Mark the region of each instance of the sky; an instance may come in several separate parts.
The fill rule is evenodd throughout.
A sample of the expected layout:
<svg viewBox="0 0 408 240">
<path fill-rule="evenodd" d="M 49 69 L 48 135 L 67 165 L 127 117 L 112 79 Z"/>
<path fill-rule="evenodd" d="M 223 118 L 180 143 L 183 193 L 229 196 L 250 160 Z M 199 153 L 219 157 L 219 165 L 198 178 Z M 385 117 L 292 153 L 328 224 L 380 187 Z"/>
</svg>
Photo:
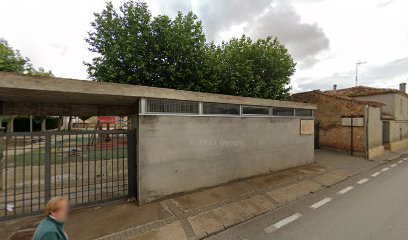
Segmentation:
<svg viewBox="0 0 408 240">
<path fill-rule="evenodd" d="M 399 83 L 408 81 L 408 16 L 406 12 L 408 5 L 408 0 L 253 0 L 146 0 L 153 15 L 166 14 L 172 16 L 179 11 L 193 11 L 202 20 L 208 40 L 218 43 L 244 34 L 256 39 L 268 36 L 278 37 L 287 47 L 297 63 L 297 70 L 291 81 L 292 91 L 329 90 L 335 83 L 340 88 L 355 86 L 355 65 L 359 60 L 368 62 L 359 67 L 359 85 L 397 88 Z M 101 11 L 105 5 L 104 0 L 0 0 L 0 38 L 6 39 L 13 48 L 20 50 L 23 56 L 29 57 L 34 65 L 53 71 L 54 75 L 65 78 L 84 79 L 88 78 L 84 62 L 89 62 L 93 55 L 89 51 L 85 39 L 91 28 L 90 23 L 93 19 L 93 13 Z M 115 6 L 120 6 L 124 0 L 112 0 Z"/>
</svg>

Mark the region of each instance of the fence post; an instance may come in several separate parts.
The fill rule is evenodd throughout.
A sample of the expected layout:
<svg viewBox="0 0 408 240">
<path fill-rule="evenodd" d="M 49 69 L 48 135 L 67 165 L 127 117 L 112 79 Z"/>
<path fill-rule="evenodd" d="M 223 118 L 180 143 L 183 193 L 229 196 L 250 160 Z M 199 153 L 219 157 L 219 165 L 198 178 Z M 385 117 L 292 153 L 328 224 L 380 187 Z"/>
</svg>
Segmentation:
<svg viewBox="0 0 408 240">
<path fill-rule="evenodd" d="M 49 201 L 51 197 L 51 134 L 50 132 L 46 132 L 45 135 L 45 203 Z"/>
<path fill-rule="evenodd" d="M 137 195 L 136 176 L 137 167 L 136 164 L 136 130 L 134 129 L 130 129 L 127 134 L 128 140 L 128 188 L 129 196 L 130 200 L 136 200 Z"/>
<path fill-rule="evenodd" d="M 5 129 L 0 126 L 0 191 L 4 190 L 3 189 L 3 171 L 4 166 L 3 152 L 4 148 L 3 146 L 4 142 L 3 140 L 4 136 L 2 134 L 4 130 Z"/>
</svg>

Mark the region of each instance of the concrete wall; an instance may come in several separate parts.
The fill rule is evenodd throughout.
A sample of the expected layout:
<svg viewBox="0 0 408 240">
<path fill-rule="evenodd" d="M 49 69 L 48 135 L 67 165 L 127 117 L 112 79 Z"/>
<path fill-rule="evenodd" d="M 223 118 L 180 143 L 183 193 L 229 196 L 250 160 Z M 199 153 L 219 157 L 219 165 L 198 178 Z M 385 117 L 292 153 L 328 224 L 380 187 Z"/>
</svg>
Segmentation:
<svg viewBox="0 0 408 240">
<path fill-rule="evenodd" d="M 382 129 L 383 127 L 383 123 L 381 119 L 381 108 L 373 107 L 368 107 L 366 114 L 366 122 L 368 122 L 366 126 L 367 127 L 368 141 L 368 155 L 369 159 L 371 159 L 383 154 L 385 149 L 383 145 L 383 133 Z"/>
<path fill-rule="evenodd" d="M 366 112 L 366 117 L 368 120 L 368 125 L 367 123 L 368 131 L 368 144 L 369 148 L 373 148 L 384 145 L 383 144 L 383 138 L 382 123 L 383 125 L 381 118 L 381 108 L 371 107 L 370 108 L 369 106 L 367 114 Z"/>
<path fill-rule="evenodd" d="M 390 123 L 390 143 L 400 141 L 408 138 L 407 133 L 408 129 L 407 122 L 403 121 L 389 121 Z"/>
<path fill-rule="evenodd" d="M 396 120 L 407 120 L 408 118 L 408 98 L 404 96 L 397 94 L 395 94 L 395 112 L 394 117 L 395 115 Z"/>
<path fill-rule="evenodd" d="M 383 106 L 382 109 L 384 112 L 389 114 L 395 116 L 396 112 L 395 108 L 396 102 L 396 96 L 399 94 L 392 93 L 388 94 L 370 95 L 369 96 L 353 97 L 353 98 L 366 101 L 373 101 L 382 103 L 387 105 L 385 106 Z"/>
<path fill-rule="evenodd" d="M 202 116 L 198 117 L 170 116 L 163 115 L 155 116 L 143 116 L 139 117 L 139 149 L 138 153 L 139 197 L 140 204 L 146 203 L 174 193 L 190 191 L 223 183 L 313 162 L 314 158 L 313 135 L 300 135 L 300 119 L 292 118 L 257 117 L 212 117 Z"/>
<path fill-rule="evenodd" d="M 386 94 L 374 95 L 370 96 L 358 97 L 358 99 L 365 100 L 375 101 L 387 104 L 381 109 L 386 113 L 393 115 L 396 119 L 394 121 L 390 121 L 390 143 L 401 141 L 408 138 L 408 98 L 399 94 L 392 93 L 390 94 Z"/>
<path fill-rule="evenodd" d="M 405 139 L 408 138 L 408 98 L 400 95 L 396 93 L 395 100 L 395 116 L 396 120 L 391 124 L 391 140 L 394 141 L 400 141 Z"/>
</svg>

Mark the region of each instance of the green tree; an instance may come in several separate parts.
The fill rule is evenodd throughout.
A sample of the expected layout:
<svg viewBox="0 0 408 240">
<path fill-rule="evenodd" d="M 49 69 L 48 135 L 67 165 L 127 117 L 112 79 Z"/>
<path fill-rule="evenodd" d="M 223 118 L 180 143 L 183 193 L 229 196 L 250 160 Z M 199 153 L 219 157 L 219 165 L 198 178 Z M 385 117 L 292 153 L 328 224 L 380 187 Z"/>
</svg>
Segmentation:
<svg viewBox="0 0 408 240">
<path fill-rule="evenodd" d="M 199 90 L 199 83 L 203 78 L 205 51 L 205 37 L 201 23 L 192 12 L 185 15 L 179 13 L 175 19 L 171 19 L 167 16 L 163 15 L 153 18 L 145 2 L 126 1 L 117 12 L 110 1 L 101 13 L 95 13 L 95 19 L 91 24 L 94 30 L 90 32 L 86 41 L 90 44 L 90 51 L 98 54 L 90 63 L 86 63 L 90 77 L 98 81 L 107 81 L 189 90 Z"/>
<path fill-rule="evenodd" d="M 95 13 L 95 19 L 91 24 L 92 28 L 86 40 L 90 46 L 89 50 L 97 55 L 90 63 L 85 63 L 90 77 L 94 80 L 142 85 L 234 95 L 278 99 L 283 99 L 288 96 L 289 90 L 290 77 L 294 74 L 296 65 L 285 47 L 275 38 L 270 37 L 253 41 L 249 37 L 235 38 L 221 44 L 207 43 L 202 24 L 192 12 L 185 14 L 180 13 L 173 19 L 165 15 L 161 15 L 153 18 L 145 2 L 128 0 L 117 11 L 109 1 L 102 13 Z"/>
<path fill-rule="evenodd" d="M 32 64 L 28 64 L 27 67 L 26 71 L 25 73 L 29 75 L 38 76 L 43 76 L 50 77 L 54 76 L 52 72 L 53 71 L 46 71 L 44 68 L 40 67 L 39 66 L 38 70 L 33 67 Z"/>
<path fill-rule="evenodd" d="M 10 46 L 6 40 L 0 38 L 0 71 L 8 72 L 12 72 L 40 76 L 53 76 L 52 71 L 45 71 L 44 68 L 35 69 L 28 58 L 21 56 L 20 51 L 14 49 Z"/>
<path fill-rule="evenodd" d="M 0 71 L 10 72 L 23 73 L 24 73 L 26 69 L 26 65 L 29 61 L 29 59 L 22 57 L 19 51 L 15 50 L 11 48 L 6 40 L 0 38 Z"/>
<path fill-rule="evenodd" d="M 228 42 L 224 42 L 216 51 L 216 55 L 221 55 L 216 63 L 219 65 L 217 78 L 219 79 L 217 92 L 230 95 L 277 99 L 284 99 L 288 97 L 290 89 L 289 85 L 290 81 L 290 77 L 294 74 L 296 65 L 288 51 L 276 38 L 268 37 L 265 39 L 260 39 L 254 42 L 249 37 L 243 36 L 238 39 L 234 38 Z"/>
<path fill-rule="evenodd" d="M 152 51 L 153 57 L 150 70 L 153 74 L 154 86 L 187 90 L 201 90 L 201 83 L 205 72 L 206 44 L 205 33 L 204 35 L 202 24 L 193 13 L 189 12 L 186 16 L 179 12 L 173 21 L 167 16 L 159 16 L 154 19 L 151 24 L 153 40 L 152 43 Z"/>
<path fill-rule="evenodd" d="M 38 76 L 53 76 L 52 71 L 45 71 L 43 68 L 35 69 L 28 58 L 22 56 L 18 50 L 14 50 L 8 43 L 5 39 L 0 38 L 0 71 L 7 72 L 13 72 L 22 74 L 26 74 Z M 8 132 L 12 131 L 13 126 L 14 116 L 0 116 L 0 121 L 7 123 Z"/>
</svg>

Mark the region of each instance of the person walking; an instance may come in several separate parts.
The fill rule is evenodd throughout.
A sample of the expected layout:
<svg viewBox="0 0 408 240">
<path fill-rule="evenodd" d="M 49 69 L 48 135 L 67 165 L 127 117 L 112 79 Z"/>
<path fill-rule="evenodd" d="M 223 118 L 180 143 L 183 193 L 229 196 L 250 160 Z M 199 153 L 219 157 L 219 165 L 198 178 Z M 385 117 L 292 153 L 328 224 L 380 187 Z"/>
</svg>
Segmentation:
<svg viewBox="0 0 408 240">
<path fill-rule="evenodd" d="M 69 200 L 65 197 L 54 197 L 48 201 L 46 205 L 44 210 L 47 217 L 38 225 L 34 234 L 32 240 L 68 240 L 68 237 L 64 230 L 64 223 L 66 222 L 69 212 Z"/>
</svg>

